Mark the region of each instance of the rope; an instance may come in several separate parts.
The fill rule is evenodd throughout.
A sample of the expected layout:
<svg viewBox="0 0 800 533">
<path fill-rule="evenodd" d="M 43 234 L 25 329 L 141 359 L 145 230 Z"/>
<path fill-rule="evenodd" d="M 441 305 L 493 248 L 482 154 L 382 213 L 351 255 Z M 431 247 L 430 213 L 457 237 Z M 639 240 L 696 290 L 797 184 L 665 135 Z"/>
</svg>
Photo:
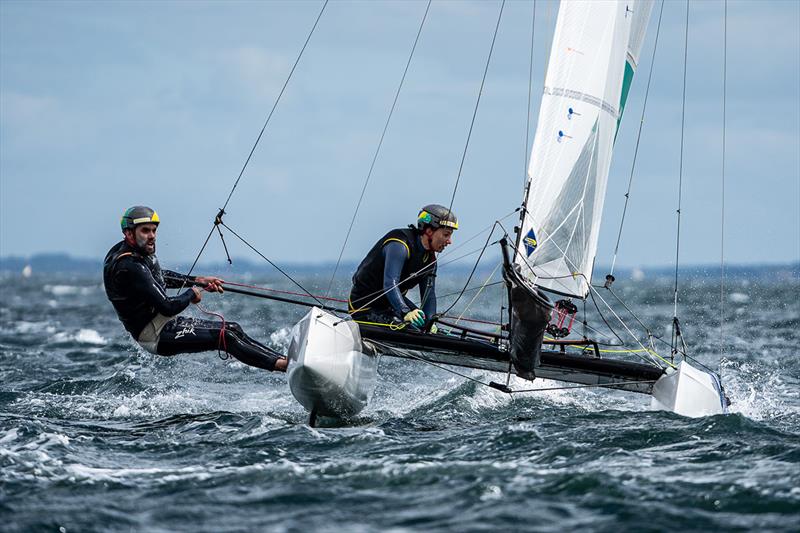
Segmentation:
<svg viewBox="0 0 800 533">
<path fill-rule="evenodd" d="M 225 281 L 224 285 L 228 286 L 241 287 L 281 294 L 306 297 L 310 296 L 309 294 L 275 289 L 261 286 L 238 283 L 227 281 Z M 347 303 L 349 300 L 315 295 L 317 296 L 311 295 L 320 300 L 331 301 L 342 303 Z"/>
<path fill-rule="evenodd" d="M 641 342 L 614 310 L 610 306 L 602 297 L 599 293 L 593 286 L 589 285 L 591 291 L 593 291 L 625 329 L 642 349 L 649 350 Z M 674 368 L 676 367 L 672 362 L 668 361 L 660 355 L 656 354 L 657 358 L 666 364 Z"/>
<path fill-rule="evenodd" d="M 222 225 L 243 243 L 257 254 L 303 291 L 307 296 L 312 298 L 322 306 L 325 306 L 320 299 L 315 296 L 276 264 L 269 259 L 237 233 L 223 222 L 220 222 Z"/>
<path fill-rule="evenodd" d="M 474 302 L 480 295 L 489 282 L 494 276 L 498 269 L 502 264 L 498 262 L 497 266 L 495 268 L 487 278 L 483 285 L 480 288 L 464 309 L 456 320 L 456 324 L 457 323 L 462 320 L 463 316 L 470 307 Z"/>
<path fill-rule="evenodd" d="M 230 358 L 230 354 L 227 350 L 225 335 L 226 331 L 226 321 L 224 317 L 221 313 L 214 312 L 207 309 L 197 303 L 196 306 L 204 313 L 211 316 L 214 316 L 220 319 L 222 323 L 218 339 L 218 346 L 217 350 L 219 359 L 226 360 Z M 225 357 L 221 356 L 224 351 Z"/>
<path fill-rule="evenodd" d="M 722 130 L 722 161 L 721 184 L 721 210 L 720 233 L 720 356 L 724 355 L 724 330 L 725 314 L 724 316 L 725 294 L 725 201 L 726 169 L 725 165 L 726 161 L 726 106 L 727 84 L 727 0 L 724 0 L 724 7 L 723 30 L 723 96 L 722 101 L 723 105 Z"/>
<path fill-rule="evenodd" d="M 678 277 L 680 242 L 681 216 L 682 188 L 683 163 L 685 128 L 686 88 L 688 57 L 689 6 L 689 0 L 686 0 L 686 14 L 684 48 L 683 83 L 681 125 L 681 133 L 679 175 L 678 194 L 677 223 L 676 248 L 675 273 L 674 304 L 674 312 L 673 316 L 671 356 L 673 357 L 678 351 L 677 341 L 680 336 L 680 330 L 677 313 L 678 297 Z"/>
<path fill-rule="evenodd" d="M 645 331 L 648 338 L 652 338 L 651 328 L 644 324 L 643 322 L 615 292 L 609 287 L 605 287 L 612 295 L 636 321 Z"/>
<path fill-rule="evenodd" d="M 522 229 L 524 226 L 525 217 L 530 189 L 530 182 L 528 178 L 528 167 L 530 163 L 530 158 L 532 154 L 532 148 L 529 143 L 531 112 L 532 82 L 533 78 L 534 50 L 535 25 L 536 11 L 536 0 L 533 0 L 533 10 L 531 29 L 531 41 L 529 67 L 528 92 L 526 123 L 525 151 L 524 158 L 525 166 L 523 174 L 523 202 L 520 211 L 520 216 L 519 229 L 516 236 L 512 261 L 516 261 L 517 254 L 519 253 L 519 248 L 522 237 Z"/>
<path fill-rule="evenodd" d="M 455 300 L 447 309 L 444 313 L 445 314 L 449 313 L 458 302 L 463 294 L 465 289 L 468 287 L 475 272 L 480 262 L 487 247 L 488 247 L 495 228 L 499 224 L 499 220 L 492 229 L 488 236 L 486 241 L 482 249 L 481 248 L 480 254 L 474 265 L 462 290 L 462 292 Z"/>
<path fill-rule="evenodd" d="M 278 95 L 250 152 L 235 181 L 223 206 L 219 211 L 214 223 L 190 268 L 188 274 L 190 276 L 203 253 L 215 229 L 221 221 L 221 216 L 225 211 L 231 198 L 241 179 L 266 129 L 297 66 L 311 38 L 329 1 L 325 0 L 321 9 L 299 53 Z"/>
<path fill-rule="evenodd" d="M 364 296 L 366 298 L 375 297 L 363 306 L 367 306 L 375 301 L 395 288 L 401 283 L 421 274 L 427 269 L 431 267 L 434 263 L 432 263 L 416 272 L 411 273 L 396 284 L 388 288 L 375 291 Z M 456 257 L 444 262 L 439 258 L 435 261 L 437 268 L 443 267 L 469 256 L 480 252 L 486 248 L 485 244 L 483 247 L 475 249 L 460 256 Z M 452 248 L 450 252 L 443 256 L 443 258 L 449 258 L 454 252 L 484 233 L 493 229 L 497 222 L 481 230 L 462 243 Z M 501 221 L 513 215 L 518 210 L 516 209 L 500 219 Z"/>
<path fill-rule="evenodd" d="M 449 209 L 452 212 L 455 197 L 460 180 L 470 140 L 483 90 L 495 43 L 503 11 L 505 4 L 505 0 L 503 0 L 501 4 L 492 40 L 483 75 L 479 91 L 473 113 L 469 129 L 456 180 L 450 202 Z"/>
<path fill-rule="evenodd" d="M 365 181 L 343 243 L 332 275 L 325 296 L 329 295 L 345 249 L 366 191 L 368 184 L 370 180 L 394 111 L 417 45 L 431 5 L 432 0 L 429 0 L 415 39 L 407 62 L 392 104 L 378 144 L 376 149 Z"/>
<path fill-rule="evenodd" d="M 597 350 L 601 353 L 620 354 L 628 353 L 633 354 L 647 353 L 652 356 L 657 357 L 658 353 L 648 348 L 644 348 L 642 349 L 620 349 L 616 350 L 612 349 L 603 349 Z M 590 351 L 595 352 L 594 348 L 590 346 L 586 346 L 578 348 L 576 345 L 568 345 L 567 348 L 577 348 L 577 352 L 583 353 Z M 549 339 L 545 338 L 544 344 L 546 344 Z"/>
<path fill-rule="evenodd" d="M 589 295 L 596 310 L 601 319 L 609 330 L 614 336 L 618 341 L 620 346 L 623 346 L 625 344 L 620 336 L 610 325 L 603 314 L 594 297 L 594 294 L 590 291 Z M 598 333 L 600 333 L 592 327 L 584 320 L 584 326 Z M 586 318 L 585 311 L 584 307 L 584 319 Z"/>
<path fill-rule="evenodd" d="M 321 9 L 294 63 L 286 80 L 283 85 L 275 102 L 267 117 L 263 126 L 243 166 L 223 206 L 222 211 L 226 208 L 248 165 L 264 133 L 267 126 L 270 121 L 299 62 L 309 42 L 328 3 L 328 0 L 325 0 Z"/>
<path fill-rule="evenodd" d="M 406 277 L 390 287 L 375 291 L 364 296 L 364 298 L 374 297 L 359 307 L 364 308 L 370 305 L 402 283 L 406 281 L 422 274 L 427 270 L 431 268 L 434 264 L 438 267 L 445 266 L 469 256 L 480 252 L 481 256 L 489 244 L 488 243 L 491 237 L 491 232 L 485 245 L 480 248 L 471 251 L 443 263 L 438 259 L 415 272 L 411 273 Z M 479 257 L 465 286 L 467 286 L 480 261 Z M 472 240 L 487 230 L 485 229 L 468 240 Z M 494 225 L 490 226 L 492 233 L 499 221 L 495 221 Z M 452 308 L 452 305 L 445 313 L 449 312 Z M 503 218 L 506 218 L 515 212 L 515 211 Z M 466 291 L 463 288 L 460 294 Z M 457 299 L 453 306 L 459 300 Z"/>
<path fill-rule="evenodd" d="M 485 287 L 489 287 L 498 285 L 506 283 L 503 281 L 498 281 L 490 283 L 485 285 L 469 287 L 469 288 L 457 291 L 454 291 L 437 297 L 440 299 L 446 298 L 455 295 L 476 290 L 479 290 Z"/>
<path fill-rule="evenodd" d="M 524 152 L 524 161 L 525 165 L 523 171 L 523 186 L 525 187 L 527 183 L 527 170 L 529 163 L 529 159 L 532 153 L 529 143 L 531 115 L 531 106 L 533 78 L 534 54 L 535 23 L 536 17 L 536 0 L 533 0 L 530 49 L 529 70 L 526 121 L 526 130 Z"/>
<path fill-rule="evenodd" d="M 492 388 L 489 384 L 465 374 L 417 355 L 407 350 L 397 348 L 379 341 L 370 340 L 369 342 L 380 346 L 389 351 L 404 354 L 406 357 L 417 360 L 429 365 L 461 377 L 481 385 Z"/>
<path fill-rule="evenodd" d="M 358 320 L 354 320 L 355 323 L 366 325 L 385 327 L 388 327 L 390 330 L 395 331 L 401 330 L 406 328 L 407 323 L 383 323 L 366 321 Z"/>
<path fill-rule="evenodd" d="M 644 99 L 642 111 L 633 158 L 627 190 L 624 196 L 625 200 L 611 266 L 609 274 L 612 278 L 618 254 L 625 219 L 631 191 L 640 143 L 651 83 L 654 67 L 660 32 L 664 6 L 664 0 L 662 0 L 659 15 L 653 50 Z"/>
<path fill-rule="evenodd" d="M 621 381 L 602 384 L 577 385 L 569 386 L 552 387 L 537 389 L 529 389 L 513 390 L 508 394 L 539 392 L 561 390 L 592 388 L 611 388 L 625 385 L 655 383 L 656 380 L 642 380 L 640 381 Z"/>
<path fill-rule="evenodd" d="M 447 259 L 456 251 L 462 248 L 467 244 L 487 232 L 493 230 L 498 223 L 501 223 L 518 212 L 521 208 L 517 208 L 475 233 L 464 241 L 456 245 L 448 247 L 449 249 L 442 253 L 441 258 L 438 263 L 440 267 L 453 262 L 466 256 L 462 256 L 454 260 L 450 260 L 442 263 L 441 259 Z"/>
</svg>

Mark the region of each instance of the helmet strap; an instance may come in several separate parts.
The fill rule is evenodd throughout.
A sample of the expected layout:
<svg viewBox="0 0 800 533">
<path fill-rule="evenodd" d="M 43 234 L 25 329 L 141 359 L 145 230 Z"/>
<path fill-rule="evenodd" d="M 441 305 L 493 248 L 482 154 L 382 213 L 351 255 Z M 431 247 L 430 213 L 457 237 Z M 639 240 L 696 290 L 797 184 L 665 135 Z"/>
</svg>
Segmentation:
<svg viewBox="0 0 800 533">
<path fill-rule="evenodd" d="M 433 232 L 433 228 L 430 226 L 426 226 L 423 230 L 421 237 L 422 237 L 423 241 L 424 248 L 429 251 L 432 251 L 432 236 L 427 233 L 427 230 L 430 228 Z"/>
</svg>

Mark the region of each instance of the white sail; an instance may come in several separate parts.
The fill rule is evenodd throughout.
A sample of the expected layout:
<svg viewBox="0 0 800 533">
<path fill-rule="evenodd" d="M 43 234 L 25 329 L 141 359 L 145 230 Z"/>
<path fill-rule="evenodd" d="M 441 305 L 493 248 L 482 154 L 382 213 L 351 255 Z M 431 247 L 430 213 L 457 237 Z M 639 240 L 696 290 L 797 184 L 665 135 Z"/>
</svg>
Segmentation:
<svg viewBox="0 0 800 533">
<path fill-rule="evenodd" d="M 614 141 L 628 88 L 637 62 L 652 5 L 652 1 L 577 1 L 561 2 L 554 35 L 528 174 L 528 192 L 518 248 L 514 259 L 524 275 L 541 288 L 569 296 L 583 298 L 588 294 Z"/>
</svg>

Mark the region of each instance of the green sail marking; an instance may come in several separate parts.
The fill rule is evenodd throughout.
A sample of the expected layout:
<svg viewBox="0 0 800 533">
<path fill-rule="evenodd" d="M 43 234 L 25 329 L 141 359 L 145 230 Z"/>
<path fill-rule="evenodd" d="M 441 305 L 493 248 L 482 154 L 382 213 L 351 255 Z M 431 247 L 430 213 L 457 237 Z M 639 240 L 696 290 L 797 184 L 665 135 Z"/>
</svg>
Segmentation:
<svg viewBox="0 0 800 533">
<path fill-rule="evenodd" d="M 625 68 L 619 108 L 619 113 L 615 135 L 615 140 L 618 133 L 620 124 L 628 95 L 631 86 L 634 73 L 634 69 L 632 64 L 626 60 Z"/>
</svg>

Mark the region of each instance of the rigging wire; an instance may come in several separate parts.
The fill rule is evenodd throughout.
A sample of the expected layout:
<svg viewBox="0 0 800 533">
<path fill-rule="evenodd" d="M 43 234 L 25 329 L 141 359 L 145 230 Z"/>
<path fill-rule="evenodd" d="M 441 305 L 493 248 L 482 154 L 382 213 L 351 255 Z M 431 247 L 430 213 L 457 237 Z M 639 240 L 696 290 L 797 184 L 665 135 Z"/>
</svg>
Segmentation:
<svg viewBox="0 0 800 533">
<path fill-rule="evenodd" d="M 500 262 L 498 262 L 495 268 L 490 274 L 470 301 L 464 308 L 461 312 L 456 320 L 456 324 L 462 320 L 464 315 L 475 301 L 489 284 L 489 282 L 494 276 L 499 268 L 503 264 Z M 457 298 L 456 302 L 459 300 Z"/>
<path fill-rule="evenodd" d="M 494 233 L 494 231 L 499 222 L 496 222 L 495 225 L 487 237 L 487 239 L 465 283 L 464 288 L 465 289 L 468 287 L 471 280 L 476 271 L 479 264 L 486 250 L 490 246 L 490 241 Z M 455 300 L 442 314 L 448 314 L 458 302 L 463 294 L 463 288 L 462 292 Z"/>
<path fill-rule="evenodd" d="M 323 308 L 325 305 L 318 297 L 314 295 L 280 267 L 269 259 L 251 244 L 223 222 L 219 223 L 229 231 L 243 243 L 257 254 L 303 291 L 310 297 L 317 301 Z"/>
<path fill-rule="evenodd" d="M 282 290 L 256 285 L 233 282 L 226 280 L 225 285 L 226 289 L 228 286 L 252 289 L 259 291 L 295 296 L 306 297 L 310 296 L 306 293 L 302 293 L 291 291 Z M 316 297 L 322 300 L 342 303 L 346 303 L 349 301 L 341 298 L 326 297 L 321 295 Z"/>
<path fill-rule="evenodd" d="M 489 231 L 486 242 L 481 247 L 451 259 L 443 263 L 438 259 L 423 267 L 418 271 L 410 273 L 407 277 L 400 280 L 392 286 L 365 295 L 364 298 L 374 297 L 366 303 L 361 304 L 362 307 L 369 306 L 383 296 L 405 281 L 421 275 L 435 265 L 438 268 L 460 260 L 476 253 L 480 254 L 474 265 L 469 277 L 463 289 L 458 293 L 459 295 L 450 307 L 442 315 L 447 314 L 458 301 L 466 290 L 476 270 L 485 251 L 492 243 L 489 242 L 495 229 L 498 225 L 505 231 L 502 225 L 501 221 L 514 214 L 519 209 L 516 209 L 503 217 L 486 228 L 480 231 L 463 243 L 457 246 L 454 250 L 462 247 L 482 234 Z M 448 254 L 448 258 L 453 254 Z M 427 292 L 423 301 L 427 296 Z"/>
<path fill-rule="evenodd" d="M 485 285 L 475 286 L 460 290 L 452 292 L 436 297 L 441 299 L 460 294 L 477 290 L 480 290 L 485 288 L 503 284 L 506 282 L 502 281 L 497 281 L 495 282 L 489 283 Z"/>
<path fill-rule="evenodd" d="M 354 224 L 377 160 L 400 94 L 423 28 L 428 15 L 432 0 L 428 0 L 427 6 L 418 30 L 407 62 L 398 87 L 379 141 L 377 146 L 366 178 L 343 243 L 332 275 L 325 296 L 329 296 L 337 272 L 344 252 L 353 228 Z"/>
<path fill-rule="evenodd" d="M 662 0 L 658 19 L 657 28 L 648 77 L 644 98 L 643 106 L 636 141 L 627 190 L 624 196 L 625 200 L 613 256 L 609 274 L 612 278 L 618 254 L 623 228 L 628 207 L 640 144 L 644 121 L 651 84 L 659 38 L 664 6 L 664 0 Z"/>
<path fill-rule="evenodd" d="M 600 309 L 597 303 L 591 290 L 590 289 L 589 295 L 596 310 L 601 319 L 608 329 L 619 342 L 618 346 L 624 346 L 624 340 L 620 336 L 609 323 Z M 597 332 L 598 331 L 588 325 L 588 323 L 584 322 L 585 326 Z M 584 315 L 585 317 L 585 310 Z"/>
<path fill-rule="evenodd" d="M 485 250 L 490 244 L 488 242 L 481 247 L 466 253 L 447 262 L 440 264 L 436 260 L 414 272 L 410 273 L 407 277 L 400 280 L 395 284 L 389 287 L 367 294 L 363 298 L 375 297 L 365 303 L 361 304 L 361 309 L 370 305 L 402 283 L 407 280 L 420 276 L 430 269 L 435 265 L 442 266 L 452 263 L 479 252 L 480 254 L 467 281 L 468 285 Z M 452 305 L 444 314 L 448 312 L 452 309 Z M 462 288 L 461 295 L 464 291 Z M 490 233 L 489 238 L 492 237 Z"/>
<path fill-rule="evenodd" d="M 306 39 L 296 60 L 291 69 L 289 74 L 280 91 L 251 150 L 222 208 L 223 212 L 227 206 L 247 167 L 257 146 L 259 143 L 276 109 L 293 74 L 313 34 L 324 11 L 329 1 L 325 0 L 323 5 Z"/>
<path fill-rule="evenodd" d="M 459 168 L 456 181 L 453 190 L 449 206 L 451 213 L 455 197 L 460 180 L 475 121 L 490 63 L 503 12 L 506 0 L 502 0 L 492 40 L 483 75 L 479 91 L 473 113 L 468 133 Z"/>
<path fill-rule="evenodd" d="M 641 384 L 650 384 L 655 383 L 655 380 L 648 380 L 628 381 L 622 380 L 624 381 L 611 382 L 603 384 L 574 385 L 568 386 L 551 387 L 538 389 L 522 389 L 509 391 L 509 394 L 524 393 L 549 391 L 574 389 L 593 388 L 613 388 L 626 385 Z"/>
<path fill-rule="evenodd" d="M 527 106 L 524 154 L 523 185 L 526 188 L 527 180 L 527 171 L 531 154 L 531 148 L 529 144 L 531 113 L 532 87 L 533 83 L 534 51 L 535 26 L 537 1 L 533 0 L 530 49 L 528 87 L 527 98 Z"/>
<path fill-rule="evenodd" d="M 623 307 L 634 319 L 644 330 L 648 338 L 653 337 L 651 328 L 647 326 L 619 296 L 615 293 L 611 287 L 605 287 L 609 292 Z"/>
<path fill-rule="evenodd" d="M 589 285 L 590 288 L 609 310 L 612 314 L 639 346 L 646 351 L 648 350 L 640 340 L 622 319 L 605 300 L 593 286 Z M 674 368 L 676 366 L 670 361 L 657 354 L 654 355 L 656 357 L 668 365 Z"/>
<path fill-rule="evenodd" d="M 475 233 L 465 240 L 456 245 L 452 246 L 445 252 L 443 252 L 442 257 L 437 259 L 439 267 L 452 262 L 456 260 L 450 260 L 444 263 L 441 262 L 442 259 L 448 259 L 455 251 L 460 249 L 470 242 L 476 239 L 485 233 L 494 229 L 497 223 L 505 220 L 513 215 L 521 209 L 517 208 Z"/>
<path fill-rule="evenodd" d="M 190 268 L 188 274 L 190 276 L 206 247 L 215 229 L 218 229 L 218 225 L 248 165 L 267 127 L 302 56 L 316 28 L 327 5 L 329 0 L 325 0 L 306 39 L 284 83 L 246 159 L 233 185 L 223 206 L 218 213 L 214 223 Z"/>
<path fill-rule="evenodd" d="M 674 357 L 678 352 L 678 341 L 681 340 L 685 350 L 685 343 L 681 334 L 678 318 L 679 261 L 680 243 L 681 216 L 683 164 L 685 129 L 686 88 L 688 57 L 689 8 L 689 0 L 686 0 L 685 32 L 684 43 L 683 85 L 682 98 L 681 131 L 680 154 L 678 190 L 677 223 L 675 272 L 674 295 L 674 310 L 672 328 L 671 356 L 674 361 Z"/>
<path fill-rule="evenodd" d="M 528 169 L 532 152 L 532 148 L 529 143 L 531 115 L 532 86 L 533 78 L 534 52 L 535 25 L 536 13 L 536 0 L 533 3 L 531 30 L 531 40 L 529 66 L 528 89 L 525 144 L 523 178 L 523 202 L 520 211 L 520 215 L 519 228 L 516 235 L 512 262 L 516 260 L 517 255 L 519 252 L 519 247 L 522 236 L 522 229 L 524 224 L 530 188 L 530 181 L 528 175 Z"/>
<path fill-rule="evenodd" d="M 487 232 L 492 231 L 499 221 L 488 226 L 477 232 L 465 241 L 453 247 L 443 257 L 449 259 L 443 263 L 439 257 L 436 261 L 437 269 L 459 261 L 467 257 L 483 251 L 487 247 L 484 245 L 454 258 L 451 257 L 455 251 L 461 248 L 478 237 Z M 388 288 L 375 291 L 364 296 L 363 298 L 376 297 L 363 305 L 369 305 L 379 298 L 392 290 L 401 283 L 421 274 L 432 266 L 434 263 L 429 264 L 418 271 L 411 273 L 405 278 L 398 281 L 398 283 Z M 502 221 L 516 213 L 518 208 L 499 219 Z M 463 292 L 463 288 L 459 293 Z"/>
<path fill-rule="evenodd" d="M 369 342 L 378 346 L 382 347 L 391 353 L 398 353 L 407 358 L 417 360 L 430 366 L 435 367 L 480 385 L 500 391 L 510 395 L 520 393 L 525 393 L 540 392 L 571 389 L 592 388 L 611 388 L 635 384 L 641 384 L 654 383 L 656 380 L 624 381 L 626 380 L 600 384 L 576 385 L 530 389 L 522 389 L 516 390 L 491 382 L 488 383 L 464 373 L 425 358 L 416 354 L 409 350 L 403 349 L 378 341 L 371 339 Z M 510 371 L 507 379 L 510 379 Z"/>
<path fill-rule="evenodd" d="M 725 297 L 725 212 L 726 158 L 726 107 L 727 85 L 727 0 L 724 0 L 723 29 L 723 77 L 722 118 L 722 139 L 721 206 L 720 237 L 720 356 L 724 355 L 724 329 L 725 317 L 724 313 Z"/>
</svg>

